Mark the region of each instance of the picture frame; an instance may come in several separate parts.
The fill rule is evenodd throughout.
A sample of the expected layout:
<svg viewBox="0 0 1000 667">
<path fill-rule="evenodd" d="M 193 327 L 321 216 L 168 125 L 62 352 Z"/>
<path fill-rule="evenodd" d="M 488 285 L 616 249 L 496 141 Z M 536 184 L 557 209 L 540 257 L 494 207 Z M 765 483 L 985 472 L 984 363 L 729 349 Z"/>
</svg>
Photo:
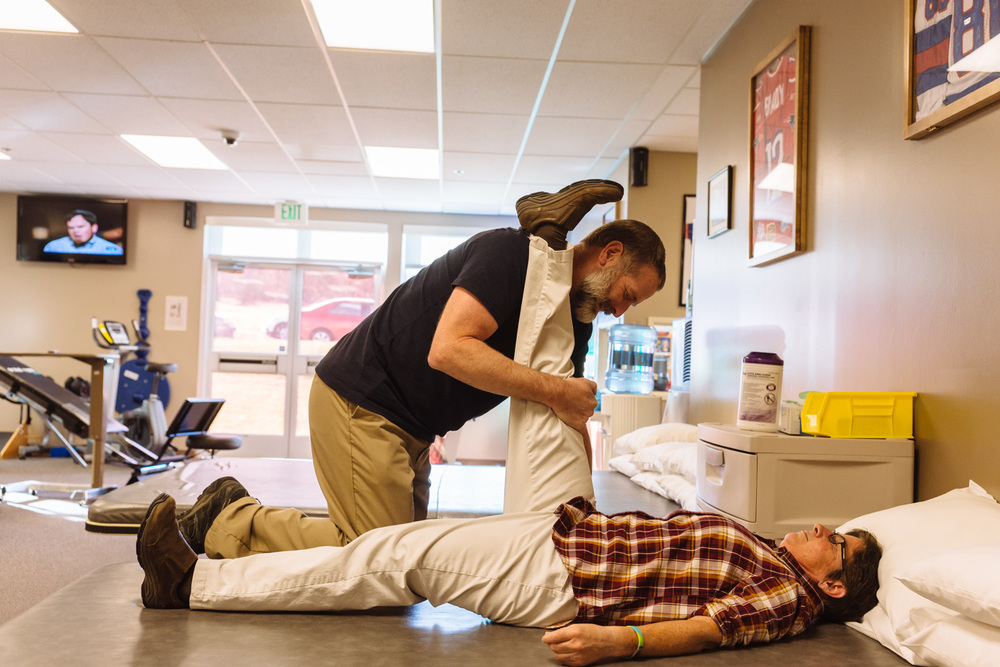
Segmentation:
<svg viewBox="0 0 1000 667">
<path fill-rule="evenodd" d="M 730 165 L 725 167 L 710 178 L 708 182 L 708 199 L 707 236 L 711 238 L 727 231 L 732 228 L 732 184 L 734 167 Z"/>
<path fill-rule="evenodd" d="M 688 294 L 687 290 L 688 282 L 693 279 L 692 267 L 693 253 L 693 235 L 696 212 L 696 195 L 688 194 L 683 196 L 681 254 L 681 277 L 679 289 L 679 306 L 687 308 L 688 302 Z"/>
<path fill-rule="evenodd" d="M 962 12 L 963 3 L 951 2 L 930 3 L 916 0 L 906 0 L 904 28 L 905 58 L 904 68 L 905 84 L 905 103 L 904 138 L 910 140 L 920 139 L 973 113 L 1000 100 L 1000 73 L 985 71 L 948 71 L 949 66 L 974 54 L 970 62 L 992 51 L 996 56 L 1000 50 L 1000 41 L 992 42 L 982 12 L 972 8 L 967 12 Z"/>
<path fill-rule="evenodd" d="M 753 71 L 750 81 L 750 132 L 749 266 L 759 266 L 802 252 L 805 248 L 807 163 L 810 51 L 811 30 L 809 26 L 799 26 L 770 53 Z"/>
</svg>

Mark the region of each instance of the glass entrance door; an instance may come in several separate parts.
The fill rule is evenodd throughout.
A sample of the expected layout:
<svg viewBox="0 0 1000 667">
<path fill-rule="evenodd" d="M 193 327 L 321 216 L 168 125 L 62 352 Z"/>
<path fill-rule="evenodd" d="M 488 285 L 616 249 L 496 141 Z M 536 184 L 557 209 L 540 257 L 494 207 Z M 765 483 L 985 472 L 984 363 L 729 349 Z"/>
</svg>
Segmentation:
<svg viewBox="0 0 1000 667">
<path fill-rule="evenodd" d="M 227 401 L 211 430 L 243 435 L 243 446 L 233 453 L 241 456 L 311 458 L 308 435 L 308 394 L 315 366 L 331 347 L 371 312 L 377 292 L 375 271 L 337 268 L 290 263 L 261 263 L 212 260 L 213 292 L 212 310 L 213 326 L 208 370 L 210 395 Z"/>
</svg>

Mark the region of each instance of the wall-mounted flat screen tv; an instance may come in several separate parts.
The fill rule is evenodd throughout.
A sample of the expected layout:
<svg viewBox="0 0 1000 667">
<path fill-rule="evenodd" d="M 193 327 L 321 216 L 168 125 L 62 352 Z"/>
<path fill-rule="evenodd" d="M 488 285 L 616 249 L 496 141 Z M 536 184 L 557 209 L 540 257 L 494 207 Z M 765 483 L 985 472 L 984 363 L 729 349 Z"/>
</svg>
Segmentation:
<svg viewBox="0 0 1000 667">
<path fill-rule="evenodd" d="M 72 263 L 125 264 L 127 253 L 127 200 L 70 196 L 38 195 L 40 196 L 18 196 L 17 221 L 17 259 L 24 261 L 39 261 Z"/>
</svg>

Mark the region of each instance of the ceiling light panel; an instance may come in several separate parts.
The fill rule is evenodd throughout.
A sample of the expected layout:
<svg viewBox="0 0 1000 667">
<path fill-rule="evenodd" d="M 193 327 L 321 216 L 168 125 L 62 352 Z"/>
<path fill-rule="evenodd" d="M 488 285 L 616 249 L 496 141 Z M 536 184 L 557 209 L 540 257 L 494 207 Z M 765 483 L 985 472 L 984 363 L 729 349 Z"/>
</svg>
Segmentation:
<svg viewBox="0 0 1000 667">
<path fill-rule="evenodd" d="M 0 29 L 30 31 L 70 33 L 78 33 L 77 29 L 71 24 L 49 4 L 43 0 L 0 0 Z"/>
<path fill-rule="evenodd" d="M 326 45 L 336 48 L 415 52 L 434 53 L 434 19 L 433 0 L 322 0 L 313 0 L 312 2 Z"/>
<path fill-rule="evenodd" d="M 216 157 L 199 140 L 189 137 L 153 136 L 149 135 L 121 135 L 123 139 L 133 146 L 161 167 L 214 170 L 226 170 L 227 166 Z"/>
</svg>

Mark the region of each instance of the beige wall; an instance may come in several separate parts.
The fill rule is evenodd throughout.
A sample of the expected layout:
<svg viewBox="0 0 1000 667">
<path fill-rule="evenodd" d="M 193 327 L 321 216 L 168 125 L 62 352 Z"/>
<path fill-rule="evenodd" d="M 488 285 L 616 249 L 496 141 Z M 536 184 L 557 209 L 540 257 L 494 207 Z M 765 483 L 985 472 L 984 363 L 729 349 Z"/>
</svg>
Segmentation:
<svg viewBox="0 0 1000 667">
<path fill-rule="evenodd" d="M 916 391 L 915 430 L 918 453 L 918 497 L 928 498 L 974 479 L 995 494 L 1000 493 L 995 420 L 1000 413 L 1000 364 L 998 290 L 1000 283 L 1000 241 L 995 186 L 1000 167 L 1000 105 L 919 141 L 903 141 L 903 3 L 860 0 L 833 3 L 820 0 L 771 0 L 755 3 L 702 67 L 698 169 L 699 220 L 705 220 L 706 180 L 726 164 L 735 165 L 734 230 L 709 240 L 696 225 L 694 334 L 691 421 L 734 421 L 738 393 L 740 358 L 752 349 L 776 351 L 784 358 L 784 399 L 806 390 L 864 391 Z M 749 76 L 755 65 L 799 24 L 813 27 L 807 252 L 765 267 L 747 268 Z"/>
<path fill-rule="evenodd" d="M 625 323 L 646 324 L 649 317 L 683 317 L 685 310 L 679 303 L 680 294 L 683 209 L 683 195 L 695 194 L 697 179 L 697 154 L 650 151 L 647 185 L 640 187 L 629 187 L 626 210 L 628 217 L 645 222 L 658 233 L 665 246 L 667 273 L 664 288 L 653 297 L 629 310 L 625 316 Z"/>
<path fill-rule="evenodd" d="M 202 265 L 202 224 L 193 230 L 183 227 L 183 203 L 175 201 L 130 200 L 128 215 L 129 246 L 126 266 L 72 265 L 16 261 L 15 247 L 16 195 L 0 193 L 0 273 L 3 277 L 0 304 L 5 323 L 0 328 L 0 352 L 41 352 L 53 350 L 75 353 L 99 353 L 91 334 L 91 317 L 128 322 L 139 317 L 138 289 L 152 290 L 148 314 L 152 361 L 178 363 L 179 370 L 169 378 L 173 394 L 179 396 L 197 396 L 197 361 Z M 89 379 L 87 367 L 77 361 L 33 359 L 29 363 L 61 384 L 68 377 L 76 375 Z M 164 331 L 165 296 L 186 296 L 188 300 L 188 327 L 186 331 Z M 15 407 L 5 403 L 0 404 L 0 431 L 13 430 L 19 414 Z"/>
</svg>

